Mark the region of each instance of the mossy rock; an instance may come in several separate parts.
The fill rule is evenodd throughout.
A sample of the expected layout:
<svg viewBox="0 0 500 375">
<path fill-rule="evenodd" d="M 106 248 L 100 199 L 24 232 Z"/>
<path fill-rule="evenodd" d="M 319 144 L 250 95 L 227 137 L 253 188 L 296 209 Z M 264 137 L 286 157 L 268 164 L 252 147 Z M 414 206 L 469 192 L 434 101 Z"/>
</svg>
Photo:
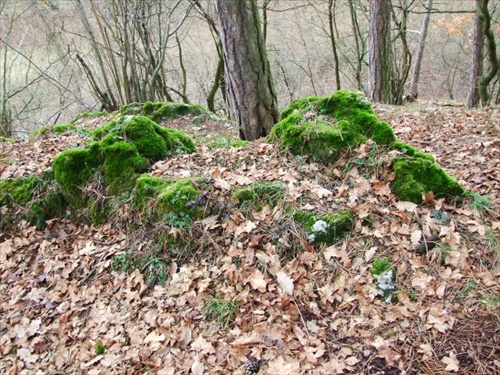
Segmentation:
<svg viewBox="0 0 500 375">
<path fill-rule="evenodd" d="M 342 209 L 332 214 L 322 215 L 319 219 L 312 213 L 301 211 L 297 212 L 294 216 L 294 220 L 302 224 L 308 234 L 308 238 L 311 242 L 331 244 L 335 243 L 339 237 L 353 229 L 354 221 L 354 216 L 352 211 L 347 209 Z"/>
<path fill-rule="evenodd" d="M 405 157 L 403 158 L 398 158 L 393 161 L 393 166 L 395 178 L 392 182 L 392 187 L 394 192 L 400 200 L 413 202 L 419 204 L 423 202 L 422 195 L 433 192 L 435 198 L 445 198 L 448 200 L 463 196 L 466 192 L 464 188 L 454 179 L 447 174 L 443 169 L 431 161 L 425 158 L 413 157 Z"/>
<path fill-rule="evenodd" d="M 294 154 L 303 155 L 310 155 L 319 160 L 325 162 L 334 161 L 341 149 L 349 149 L 365 142 L 368 137 L 380 145 L 392 145 L 396 140 L 394 132 L 390 125 L 385 122 L 379 120 L 371 108 L 369 101 L 362 93 L 342 90 L 325 97 L 312 96 L 294 101 L 289 108 L 285 109 L 281 114 L 281 120 L 273 129 L 267 141 L 275 141 L 280 140 L 282 145 L 290 149 Z"/>
<path fill-rule="evenodd" d="M 259 210 L 268 203 L 272 208 L 284 200 L 287 188 L 287 186 L 281 183 L 277 183 L 268 181 L 257 181 L 245 187 L 236 188 L 233 192 L 232 196 L 239 201 L 239 208 L 247 208 L 254 207 Z"/>
<path fill-rule="evenodd" d="M 93 134 L 96 139 L 100 141 L 104 148 L 118 141 L 126 141 L 135 145 L 140 155 L 154 162 L 162 159 L 169 155 L 176 153 L 190 153 L 195 151 L 195 147 L 194 142 L 190 138 L 180 131 L 172 129 L 168 129 L 160 126 L 149 118 L 142 116 L 126 116 L 106 124 L 94 130 Z"/>
<path fill-rule="evenodd" d="M 43 228 L 47 219 L 57 216 L 62 216 L 65 212 L 66 203 L 60 190 L 54 183 L 53 173 L 49 171 L 40 176 L 33 176 L 22 178 L 13 178 L 0 180 L 0 206 L 20 206 L 25 209 L 20 211 L 23 218 L 39 228 Z M 9 218 L 2 218 L 2 227 L 4 227 Z M 10 216 L 16 216 L 12 211 Z M 6 213 L 7 217 L 10 214 Z M 19 210 L 15 208 L 16 212 Z"/>
<path fill-rule="evenodd" d="M 68 131 L 76 131 L 79 129 L 73 124 L 56 124 L 51 126 L 51 132 L 58 134 L 60 134 L 64 133 Z"/>
<path fill-rule="evenodd" d="M 156 219 L 160 220 L 169 214 L 174 213 L 178 215 L 187 215 L 193 218 L 202 216 L 203 212 L 202 207 L 198 204 L 200 192 L 196 187 L 192 179 L 166 180 L 146 175 L 142 175 L 137 179 L 135 187 L 134 204 L 144 211 L 151 209 L 148 205 L 149 200 L 155 199 L 155 204 L 152 214 Z"/>
<path fill-rule="evenodd" d="M 189 115 L 196 116 L 204 114 L 211 114 L 206 108 L 196 104 L 190 104 L 170 102 L 147 102 L 145 103 L 134 103 L 125 106 L 120 109 L 120 113 L 124 115 L 140 115 L 145 116 L 156 122 L 168 119 L 173 119 L 180 116 Z"/>
<path fill-rule="evenodd" d="M 76 203 L 82 203 L 82 187 L 86 184 L 93 174 L 97 172 L 102 163 L 102 154 L 98 145 L 94 144 L 90 149 L 71 149 L 63 151 L 54 159 L 53 166 L 55 180 L 59 183 L 70 200 Z"/>
<path fill-rule="evenodd" d="M 392 148 L 401 152 L 408 156 L 427 160 L 434 163 L 435 161 L 434 157 L 432 155 L 422 152 L 411 146 L 405 143 L 398 141 L 397 141 L 393 143 Z"/>
<path fill-rule="evenodd" d="M 103 153 L 104 162 L 102 168 L 105 180 L 109 187 L 110 192 L 114 193 L 118 193 L 125 190 L 131 190 L 135 183 L 135 174 L 144 172 L 151 166 L 148 160 L 140 155 L 135 145 L 127 142 L 117 142 L 104 148 Z"/>
<path fill-rule="evenodd" d="M 28 177 L 18 178 L 9 178 L 0 180 L 0 206 L 8 206 L 15 205 L 24 206 L 32 200 L 35 188 L 40 181 L 38 177 L 32 176 Z"/>
</svg>

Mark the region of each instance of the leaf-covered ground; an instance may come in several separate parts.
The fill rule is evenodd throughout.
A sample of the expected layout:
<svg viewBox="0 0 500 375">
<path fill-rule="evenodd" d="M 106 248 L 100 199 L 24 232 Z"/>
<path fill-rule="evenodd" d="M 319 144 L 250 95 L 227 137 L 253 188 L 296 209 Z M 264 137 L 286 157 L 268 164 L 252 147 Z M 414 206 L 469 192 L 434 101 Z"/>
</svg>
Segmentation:
<svg viewBox="0 0 500 375">
<path fill-rule="evenodd" d="M 219 212 L 183 228 L 162 223 L 137 225 L 137 213 L 125 203 L 113 220 L 98 227 L 53 218 L 42 232 L 22 223 L 16 232 L 0 234 L 0 373 L 15 374 L 244 374 L 244 365 L 251 357 L 261 362 L 258 374 L 494 374 L 500 372 L 500 147 L 499 110 L 470 110 L 426 104 L 419 107 L 375 107 L 380 117 L 392 124 L 399 139 L 436 156 L 437 162 L 475 195 L 459 206 L 428 198 L 423 206 L 397 201 L 390 189 L 390 155 L 370 143 L 355 150 L 354 155 L 327 166 L 279 152 L 278 147 L 260 140 L 241 148 L 212 147 L 225 145 L 237 134 L 229 123 L 207 121 L 196 125 L 188 116 L 163 125 L 183 130 L 197 139 L 197 153 L 172 157 L 156 163 L 151 174 L 168 178 L 203 176 L 210 178 L 215 190 L 204 198 Z M 50 132 L 27 143 L 0 143 L 0 179 L 43 172 L 61 150 L 83 144 L 84 135 L 72 132 L 54 136 Z M 313 246 L 290 218 L 290 210 L 298 209 L 331 212 L 345 206 L 356 213 L 355 230 L 333 246 Z M 260 180 L 279 181 L 289 185 L 284 202 L 273 208 L 266 206 L 260 211 L 239 210 L 231 195 L 232 188 Z M 397 271 L 397 300 L 390 305 L 378 299 L 376 283 L 369 271 L 375 259 L 387 257 Z M 113 270 L 117 264 L 126 265 L 126 254 L 153 254 L 168 264 L 167 270 L 151 262 L 131 271 Z M 176 234 L 192 245 L 183 253 L 170 254 L 168 249 L 156 249 L 155 238 L 162 233 Z M 438 245 L 423 255 L 416 248 L 431 234 L 439 235 Z M 213 301 L 229 301 L 235 312 L 226 322 Z M 78 121 L 81 127 L 92 128 L 110 119 L 90 118 Z M 152 286 L 150 275 L 162 271 L 163 284 Z"/>
</svg>

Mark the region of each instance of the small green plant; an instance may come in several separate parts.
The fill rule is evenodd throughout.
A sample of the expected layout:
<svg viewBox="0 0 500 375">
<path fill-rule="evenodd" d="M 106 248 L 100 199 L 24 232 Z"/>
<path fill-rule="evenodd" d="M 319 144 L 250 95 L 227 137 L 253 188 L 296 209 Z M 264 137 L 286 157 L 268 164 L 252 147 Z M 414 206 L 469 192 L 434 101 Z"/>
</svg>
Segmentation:
<svg viewBox="0 0 500 375">
<path fill-rule="evenodd" d="M 393 267 L 388 258 L 384 257 L 384 258 L 375 259 L 370 269 L 370 273 L 373 275 L 379 275 L 387 271 Z"/>
<path fill-rule="evenodd" d="M 187 213 L 183 212 L 175 213 L 177 212 L 169 212 L 169 213 L 165 215 L 163 219 L 172 227 L 185 228 L 189 227 L 192 222 L 191 218 Z"/>
<path fill-rule="evenodd" d="M 101 343 L 103 342 L 98 342 L 95 348 L 95 351 L 96 355 L 100 355 L 104 354 L 105 350 L 105 348 L 103 344 Z"/>
<path fill-rule="evenodd" d="M 127 252 L 126 253 L 122 253 L 117 255 L 113 258 L 112 265 L 113 270 L 117 271 L 121 270 L 127 273 L 131 272 L 132 271 L 137 268 L 137 262 L 135 258 L 131 253 Z"/>
<path fill-rule="evenodd" d="M 472 199 L 468 206 L 472 209 L 475 209 L 480 212 L 486 210 L 490 210 L 492 206 L 492 204 L 491 200 L 487 197 L 471 191 L 469 191 L 465 194 Z"/>
<path fill-rule="evenodd" d="M 149 286 L 160 285 L 164 285 L 168 278 L 168 270 L 167 266 L 164 261 L 154 256 L 149 257 L 144 259 L 141 263 L 141 270 L 145 275 Z"/>
<path fill-rule="evenodd" d="M 222 298 L 218 296 L 219 297 L 214 298 L 204 305 L 202 311 L 207 319 L 216 320 L 220 324 L 223 329 L 227 328 L 227 327 L 230 322 L 235 316 L 240 305 L 236 302 L 227 301 Z"/>
</svg>

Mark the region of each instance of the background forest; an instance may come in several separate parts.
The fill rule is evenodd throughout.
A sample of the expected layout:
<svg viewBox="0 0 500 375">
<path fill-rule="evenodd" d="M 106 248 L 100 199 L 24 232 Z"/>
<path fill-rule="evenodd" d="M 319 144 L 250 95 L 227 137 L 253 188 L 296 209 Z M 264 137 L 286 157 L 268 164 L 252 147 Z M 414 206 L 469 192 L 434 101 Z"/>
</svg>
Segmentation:
<svg viewBox="0 0 500 375">
<path fill-rule="evenodd" d="M 0 30 L 1 120 L 0 135 L 27 139 L 34 129 L 43 125 L 68 122 L 84 111 L 113 111 L 128 103 L 151 101 L 171 101 L 201 104 L 220 114 L 227 114 L 224 92 L 224 81 L 221 46 L 213 1 L 159 0 L 137 1 L 34 0 L 26 1 L 0 0 Z M 367 91 L 368 67 L 369 0 L 262 0 L 258 2 L 279 108 L 286 108 L 293 100 L 306 96 L 327 94 L 337 89 L 357 89 Z M 420 99 L 466 102 L 470 85 L 476 0 L 447 1 L 393 0 L 391 27 L 392 70 L 398 89 L 396 104 L 416 90 Z M 491 29 L 497 38 L 500 34 L 499 1 L 490 1 Z M 415 82 L 418 51 L 427 15 L 429 21 L 419 76 Z M 500 84 L 498 73 L 489 87 L 491 105 L 500 102 Z"/>
</svg>

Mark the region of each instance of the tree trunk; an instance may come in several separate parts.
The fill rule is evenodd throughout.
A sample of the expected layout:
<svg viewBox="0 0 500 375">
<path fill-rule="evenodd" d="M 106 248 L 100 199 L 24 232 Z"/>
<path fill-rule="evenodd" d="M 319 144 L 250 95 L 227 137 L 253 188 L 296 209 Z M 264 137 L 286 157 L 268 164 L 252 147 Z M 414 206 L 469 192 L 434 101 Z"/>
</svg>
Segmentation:
<svg viewBox="0 0 500 375">
<path fill-rule="evenodd" d="M 241 0 L 235 1 L 217 0 L 217 10 L 220 23 L 220 32 L 224 57 L 227 97 L 231 114 L 240 127 L 240 139 L 254 140 L 267 135 L 279 117 L 276 95 L 274 91 L 273 83 L 259 16 L 256 0 Z"/>
<path fill-rule="evenodd" d="M 375 102 L 390 103 L 392 99 L 391 84 L 391 64 L 390 31 L 391 7 L 392 5 L 390 0 L 372 0 L 370 3 L 370 19 L 369 42 L 369 96 Z"/>
<path fill-rule="evenodd" d="M 484 35 L 483 31 L 484 19 L 481 15 L 480 9 L 477 8 L 474 25 L 473 34 L 472 59 L 470 81 L 469 91 L 467 99 L 467 108 L 477 107 L 479 104 L 479 93 L 478 86 L 479 78 L 481 77 L 483 68 Z"/>
<path fill-rule="evenodd" d="M 341 90 L 340 72 L 340 68 L 338 55 L 336 38 L 334 30 L 335 16 L 335 0 L 329 0 L 328 6 L 328 10 L 329 28 L 330 38 L 334 60 L 334 69 L 336 81 L 336 89 Z"/>
<path fill-rule="evenodd" d="M 480 11 L 484 19 L 483 29 L 483 33 L 486 38 L 486 51 L 489 62 L 489 69 L 479 80 L 478 88 L 481 105 L 484 106 L 488 105 L 489 99 L 488 86 L 495 77 L 500 68 L 496 50 L 495 36 L 491 28 L 491 22 L 492 18 L 488 8 L 488 4 L 489 0 L 477 0 L 477 6 L 480 7 Z"/>
<path fill-rule="evenodd" d="M 418 97 L 418 87 L 421 69 L 421 66 L 426 39 L 428 31 L 428 26 L 430 21 L 431 11 L 433 0 L 428 0 L 425 6 L 426 12 L 421 28 L 418 48 L 414 67 L 412 75 L 410 90 L 410 96 L 415 99 Z"/>
</svg>

